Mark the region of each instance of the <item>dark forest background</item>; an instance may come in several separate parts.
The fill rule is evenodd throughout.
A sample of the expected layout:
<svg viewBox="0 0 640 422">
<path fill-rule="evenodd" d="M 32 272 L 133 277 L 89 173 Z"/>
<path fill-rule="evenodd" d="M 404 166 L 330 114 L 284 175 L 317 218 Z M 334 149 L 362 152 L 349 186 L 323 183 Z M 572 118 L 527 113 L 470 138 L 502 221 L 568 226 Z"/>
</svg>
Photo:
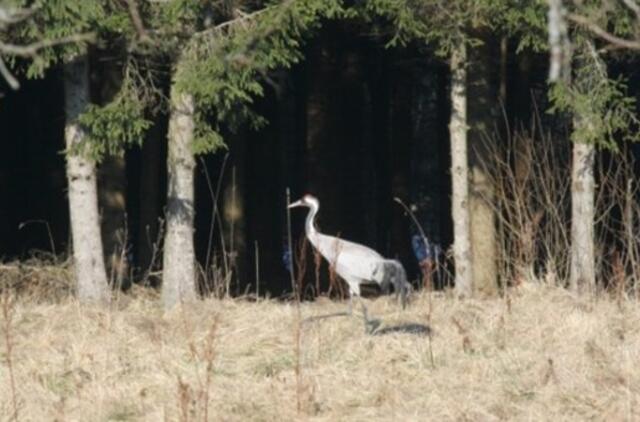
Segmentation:
<svg viewBox="0 0 640 422">
<path fill-rule="evenodd" d="M 319 197 L 321 204 L 319 223 L 322 231 L 374 247 L 384 255 L 400 259 L 413 279 L 418 276 L 418 264 L 411 250 L 411 236 L 416 230 L 393 198 L 398 197 L 412 205 L 429 238 L 446 250 L 452 242 L 450 199 L 451 186 L 449 146 L 450 78 L 448 64 L 420 43 L 390 49 L 360 26 L 346 20 L 328 22 L 304 47 L 304 59 L 291 69 L 274 72 L 264 82 L 266 93 L 252 107 L 269 121 L 263 129 L 255 130 L 245 127 L 225 134 L 228 148 L 198 157 L 196 173 L 196 213 L 195 236 L 197 259 L 202 267 L 221 266 L 221 235 L 237 255 L 238 272 L 234 282 L 234 292 L 242 292 L 255 281 L 255 247 L 259 249 L 261 289 L 277 296 L 291 287 L 282 259 L 286 240 L 285 190 L 290 187 L 293 200 L 307 192 Z M 53 67 L 43 79 L 26 81 L 18 92 L 3 87 L 0 102 L 0 126 L 3 130 L 0 163 L 0 254 L 3 260 L 22 260 L 43 251 L 65 257 L 70 243 L 64 155 L 64 94 L 61 68 Z M 142 146 L 129 148 L 122 157 L 108 157 L 99 167 L 100 205 L 106 256 L 124 254 L 128 262 L 126 282 L 136 282 L 158 269 L 166 191 L 166 138 L 168 115 L 157 114 Z M 471 123 L 470 149 L 488 142 L 500 142 L 529 129 L 535 119 L 549 120 L 547 90 L 548 55 L 518 50 L 514 40 L 487 34 L 475 57 L 478 71 L 470 70 L 469 106 Z M 91 95 L 95 104 L 109 100 L 109 81 L 118 78 L 119 64 L 100 51 L 92 51 Z M 635 60 L 611 65 L 610 74 L 627 74 L 631 94 L 639 96 L 640 77 Z M 294 238 L 301 238 L 304 213 L 294 213 Z M 216 200 L 222 222 L 214 222 Z"/>
<path fill-rule="evenodd" d="M 234 220 L 241 286 L 254 280 L 254 246 L 259 244 L 261 278 L 275 295 L 290 285 L 282 260 L 285 235 L 285 189 L 290 186 L 293 198 L 309 192 L 321 199 L 320 227 L 323 231 L 372 246 L 387 256 L 399 258 L 415 278 L 418 265 L 411 251 L 412 223 L 393 200 L 394 195 L 415 206 L 416 212 L 429 238 L 447 248 L 451 242 L 449 152 L 449 73 L 447 64 L 417 46 L 390 49 L 349 23 L 335 22 L 325 26 L 305 47 L 304 60 L 292 69 L 274 74 L 266 85 L 266 94 L 254 106 L 270 123 L 258 132 L 245 127 L 228 137 L 228 149 L 200 157 L 196 174 L 196 247 L 201 265 L 220 249 L 218 233 L 210 239 L 215 191 L 220 178 L 222 186 L 218 202 L 228 236 L 230 220 Z M 0 196 L 2 200 L 0 224 L 0 255 L 5 259 L 23 259 L 38 251 L 64 253 L 69 246 L 68 210 L 65 197 L 63 85 L 60 69 L 51 69 L 43 80 L 27 81 L 19 92 L 4 91 L 0 106 L 0 125 L 3 129 L 3 151 L 0 157 Z M 159 115 L 142 147 L 128 149 L 123 159 L 109 158 L 100 166 L 101 208 L 107 251 L 112 251 L 124 242 L 114 237 L 114 229 L 123 229 L 126 220 L 126 246 L 134 275 L 150 267 L 166 193 L 166 115 Z M 492 102 L 486 108 L 506 112 L 495 121 L 494 136 L 529 125 L 535 99 L 543 102 L 536 105 L 543 110 L 546 69 L 545 55 L 515 54 L 515 46 L 508 44 L 500 50 L 500 39 L 489 39 L 493 97 L 469 99 Z M 102 60 L 92 73 L 92 96 L 99 103 L 103 80 L 118 67 Z M 296 236 L 300 236 L 302 213 L 294 215 Z M 232 210 L 231 190 L 235 181 L 237 211 Z"/>
</svg>

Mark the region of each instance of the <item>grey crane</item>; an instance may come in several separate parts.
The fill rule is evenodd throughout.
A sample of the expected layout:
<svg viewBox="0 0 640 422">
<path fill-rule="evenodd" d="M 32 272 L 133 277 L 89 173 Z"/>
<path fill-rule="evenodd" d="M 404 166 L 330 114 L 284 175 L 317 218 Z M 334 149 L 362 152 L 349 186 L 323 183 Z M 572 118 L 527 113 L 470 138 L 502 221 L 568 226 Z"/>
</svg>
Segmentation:
<svg viewBox="0 0 640 422">
<path fill-rule="evenodd" d="M 397 260 L 387 259 L 371 248 L 352 242 L 320 233 L 315 226 L 315 219 L 320 207 L 318 199 L 308 194 L 299 200 L 290 204 L 288 208 L 301 207 L 306 207 L 310 208 L 305 225 L 306 235 L 310 242 L 335 270 L 337 274 L 347 282 L 350 294 L 349 313 L 352 313 L 352 299 L 355 295 L 361 304 L 365 323 L 365 328 L 369 333 L 376 329 L 378 322 L 368 318 L 367 309 L 360 296 L 360 284 L 378 283 L 384 291 L 388 291 L 390 285 L 394 285 L 394 290 L 399 298 L 404 310 L 410 286 L 406 279 L 406 273 L 401 263 Z"/>
</svg>

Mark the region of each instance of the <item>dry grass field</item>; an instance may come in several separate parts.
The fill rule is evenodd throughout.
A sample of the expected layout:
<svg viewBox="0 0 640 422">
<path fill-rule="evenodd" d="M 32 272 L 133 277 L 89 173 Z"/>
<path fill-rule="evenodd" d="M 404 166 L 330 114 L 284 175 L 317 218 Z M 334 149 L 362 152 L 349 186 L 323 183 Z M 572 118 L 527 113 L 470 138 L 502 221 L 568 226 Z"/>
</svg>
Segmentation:
<svg viewBox="0 0 640 422">
<path fill-rule="evenodd" d="M 121 296 L 105 311 L 82 307 L 69 298 L 50 303 L 20 298 L 3 306 L 0 346 L 0 420 L 12 420 L 15 406 L 19 421 L 248 421 L 321 420 L 325 421 L 520 420 L 640 420 L 640 310 L 637 303 L 603 298 L 595 300 L 580 299 L 563 290 L 541 285 L 511 292 L 508 299 L 482 299 L 459 301 L 442 293 L 417 295 L 408 310 L 402 312 L 388 296 L 368 301 L 370 313 L 383 320 L 375 335 L 365 335 L 361 321 L 353 317 L 339 316 L 317 319 L 307 318 L 345 311 L 345 304 L 324 300 L 300 305 L 278 301 L 206 300 L 164 315 L 156 298 L 146 291 Z"/>
</svg>

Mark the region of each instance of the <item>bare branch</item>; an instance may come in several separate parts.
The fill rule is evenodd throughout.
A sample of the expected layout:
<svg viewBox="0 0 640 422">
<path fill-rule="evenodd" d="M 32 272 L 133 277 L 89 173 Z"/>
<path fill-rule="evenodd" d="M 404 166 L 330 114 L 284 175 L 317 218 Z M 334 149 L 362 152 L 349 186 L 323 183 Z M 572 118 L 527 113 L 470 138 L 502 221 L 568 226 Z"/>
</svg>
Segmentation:
<svg viewBox="0 0 640 422">
<path fill-rule="evenodd" d="M 610 43 L 623 48 L 634 50 L 640 50 L 640 40 L 630 40 L 622 38 L 612 34 L 582 15 L 572 14 L 568 14 L 568 19 L 577 24 L 584 27 L 598 37 Z"/>
<path fill-rule="evenodd" d="M 640 5 L 634 0 L 621 0 L 627 7 L 635 13 L 637 19 L 640 20 Z"/>
<path fill-rule="evenodd" d="M 234 10 L 236 17 L 235 18 L 222 23 L 208 30 L 202 32 L 203 36 L 207 32 L 216 32 L 221 31 L 227 28 L 238 26 L 249 23 L 252 19 L 273 8 L 271 5 L 266 7 L 255 11 L 250 13 L 245 13 L 238 9 Z"/>
<path fill-rule="evenodd" d="M 126 1 L 131 19 L 135 27 L 141 42 L 145 43 L 150 41 L 150 38 L 146 30 L 137 6 L 136 0 L 124 0 Z"/>
<path fill-rule="evenodd" d="M 10 87 L 14 90 L 20 89 L 20 85 L 18 81 L 9 70 L 1 56 L 0 57 L 0 74 L 7 82 Z"/>
<path fill-rule="evenodd" d="M 55 39 L 47 39 L 39 41 L 26 45 L 7 44 L 1 41 L 0 42 L 0 53 L 23 57 L 33 57 L 42 49 L 65 44 L 74 43 L 89 42 L 95 40 L 95 35 L 92 33 L 85 33 L 83 34 L 76 34 Z"/>
<path fill-rule="evenodd" d="M 4 6 L 0 6 L 0 28 L 23 21 L 33 15 L 37 9 L 36 7 L 29 8 L 25 8 L 17 9 L 11 8 Z"/>
</svg>

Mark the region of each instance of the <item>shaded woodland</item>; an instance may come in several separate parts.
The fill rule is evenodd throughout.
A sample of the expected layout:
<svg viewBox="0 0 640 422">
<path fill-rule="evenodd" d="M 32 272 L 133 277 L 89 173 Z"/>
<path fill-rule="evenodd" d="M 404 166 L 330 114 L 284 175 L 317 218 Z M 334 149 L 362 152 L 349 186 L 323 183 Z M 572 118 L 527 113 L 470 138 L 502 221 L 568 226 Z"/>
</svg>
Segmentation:
<svg viewBox="0 0 640 422">
<path fill-rule="evenodd" d="M 267 121 L 257 129 L 250 118 L 218 129 L 227 146 L 195 156 L 193 232 L 200 292 L 210 290 L 222 274 L 232 274 L 228 289 L 235 295 L 255 290 L 259 279 L 261 293 L 278 296 L 292 289 L 283 260 L 286 248 L 286 189 L 290 187 L 293 199 L 310 192 L 321 200 L 320 225 L 321 231 L 367 245 L 401 261 L 414 281 L 422 277 L 411 242 L 418 229 L 393 199 L 397 197 L 410 204 L 430 241 L 443 248 L 438 286 L 451 285 L 455 276 L 450 248 L 454 242 L 451 195 L 452 187 L 450 136 L 452 76 L 448 55 L 442 55 L 442 45 L 407 36 L 404 42 L 390 45 L 389 24 L 385 19 L 320 19 L 301 44 L 299 61 L 257 72 L 262 91 L 246 107 Z M 571 132 L 577 124 L 567 109 L 557 105 L 557 94 L 549 94 L 549 48 L 523 48 L 522 26 L 511 32 L 487 25 L 463 30 L 468 38 L 466 92 L 467 98 L 470 231 L 475 289 L 491 294 L 517 278 L 520 256 L 538 277 L 549 271 L 545 237 L 537 230 L 555 223 L 540 209 L 529 209 L 528 221 L 512 219 L 511 201 L 520 191 L 499 190 L 505 179 L 525 180 L 539 134 L 563 141 L 549 145 L 562 170 L 570 167 Z M 39 79 L 22 78 L 19 91 L 1 86 L 0 123 L 3 150 L 0 156 L 0 253 L 4 261 L 25 260 L 33 256 L 65 260 L 72 251 L 65 171 L 65 90 L 63 65 L 53 63 Z M 169 129 L 169 108 L 145 112 L 149 125 L 132 146 L 125 148 L 122 156 L 105 156 L 97 166 L 99 208 L 105 260 L 110 280 L 126 285 L 142 282 L 160 286 L 167 205 L 167 133 Z M 597 58 L 611 79 L 623 81 L 624 105 L 633 115 L 627 128 L 607 128 L 607 146 L 595 153 L 596 180 L 607 180 L 612 163 L 628 162 L 626 179 L 614 182 L 633 185 L 638 173 L 635 148 L 623 132 L 638 130 L 636 101 L 640 95 L 638 60 L 633 54 Z M 108 105 L 122 88 L 127 57 L 113 45 L 88 45 L 90 103 Z M 631 256 L 616 233 L 636 227 L 635 217 L 624 221 L 625 206 L 612 202 L 612 212 L 596 224 L 596 238 L 603 239 L 598 260 L 613 254 Z M 171 60 L 163 55 L 155 58 L 156 89 L 167 99 L 171 90 Z M 307 264 L 306 284 L 326 293 L 329 288 L 328 270 L 315 285 L 312 264 Z M 569 226 L 569 197 L 566 191 L 556 216 Z M 294 240 L 303 238 L 302 215 L 294 213 Z M 598 278 L 606 285 L 612 268 L 600 265 Z M 635 206 L 635 187 L 627 189 L 627 207 Z M 562 279 L 568 277 L 568 260 L 555 270 Z M 17 75 L 29 62 L 16 61 Z M 604 100 L 604 108 L 611 107 L 614 100 Z M 141 1 L 143 18 L 149 9 Z M 424 18 L 418 6 L 415 20 Z M 533 9 L 547 12 L 534 1 Z M 634 263 L 626 260 L 621 271 Z M 307 249 L 307 261 L 315 259 Z M 624 20 L 631 10 L 623 9 Z"/>
<path fill-rule="evenodd" d="M 220 178 L 222 183 L 218 203 L 226 232 L 234 220 L 234 240 L 241 273 L 239 290 L 255 280 L 254 245 L 258 241 L 265 290 L 278 294 L 291 287 L 281 258 L 285 247 L 285 188 L 290 187 L 295 198 L 308 191 L 322 199 L 321 229 L 372 246 L 390 256 L 398 256 L 416 277 L 418 265 L 411 251 L 411 222 L 391 199 L 395 196 L 417 206 L 419 218 L 429 236 L 446 248 L 452 241 L 449 198 L 448 99 L 449 76 L 446 64 L 421 49 L 409 47 L 390 50 L 356 30 L 349 23 L 335 23 L 323 28 L 305 49 L 305 60 L 290 71 L 278 72 L 255 107 L 270 123 L 256 132 L 244 127 L 229 137 L 229 149 L 199 158 L 196 173 L 196 240 L 198 259 L 202 266 L 220 252 L 219 225 L 210 239 L 215 191 Z M 3 186 L 2 255 L 7 259 L 24 259 L 35 251 L 51 251 L 51 241 L 59 254 L 69 249 L 68 207 L 65 199 L 63 91 L 60 71 L 51 70 L 44 79 L 26 83 L 19 92 L 6 91 L 0 115 L 7 146 L 2 155 Z M 145 271 L 151 263 L 163 211 L 166 188 L 166 115 L 159 115 L 142 146 L 127 151 L 123 159 L 108 159 L 99 170 L 99 179 L 105 240 L 112 251 L 125 245 L 134 275 Z M 532 76 L 532 69 L 520 69 L 533 59 L 516 55 L 512 49 L 504 55 L 492 54 L 490 68 L 500 67 L 500 60 L 506 60 L 505 79 L 492 81 L 494 92 L 504 83 L 509 96 L 506 109 L 519 111 L 508 116 L 511 122 L 524 125 L 531 117 L 532 91 L 544 89 L 545 57 L 539 56 L 540 69 Z M 100 90 L 101 70 L 92 75 L 94 92 Z M 126 244 L 113 233 L 126 230 L 128 234 Z M 481 101 L 498 104 L 497 94 Z M 508 123 L 496 120 L 496 130 Z M 235 205 L 231 202 L 235 176 Z M 48 234 L 45 222 L 50 226 L 52 240 Z"/>
</svg>

